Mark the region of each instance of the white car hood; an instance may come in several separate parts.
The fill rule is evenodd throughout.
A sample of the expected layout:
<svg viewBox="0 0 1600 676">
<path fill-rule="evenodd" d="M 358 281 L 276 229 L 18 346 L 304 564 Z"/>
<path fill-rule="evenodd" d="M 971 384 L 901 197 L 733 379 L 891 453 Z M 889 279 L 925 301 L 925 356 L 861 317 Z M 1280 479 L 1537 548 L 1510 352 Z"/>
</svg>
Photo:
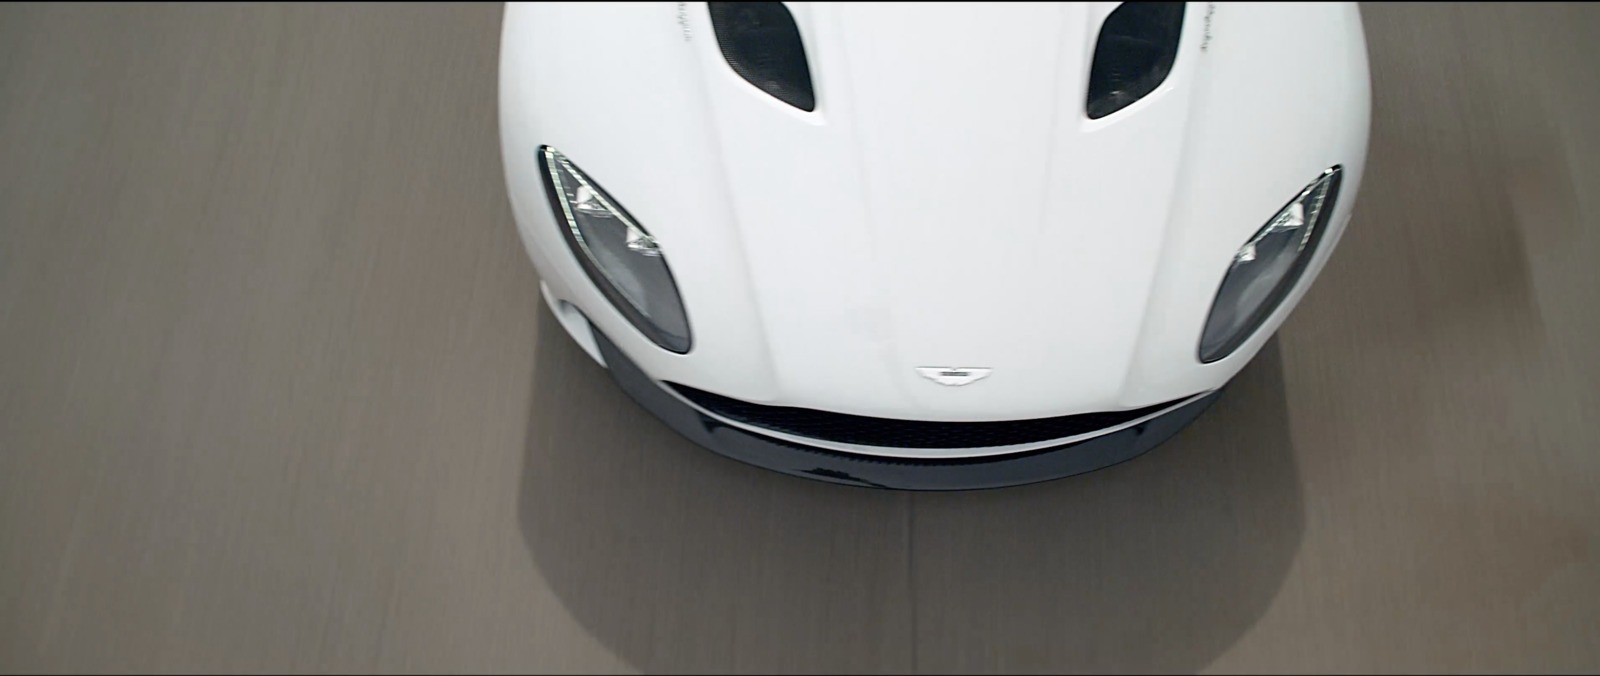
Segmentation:
<svg viewBox="0 0 1600 676">
<path fill-rule="evenodd" d="M 919 8 L 916 23 L 907 23 L 904 8 L 890 4 L 837 5 L 821 17 L 813 15 L 820 125 L 770 105 L 716 106 L 719 145 L 761 310 L 778 346 L 794 339 L 793 350 L 815 355 L 811 367 L 873 370 L 930 409 L 960 396 L 915 380 L 917 366 L 990 367 L 994 373 L 981 387 L 1074 388 L 1089 396 L 1113 395 L 1120 389 L 1137 337 L 1161 243 L 1182 145 L 1186 93 L 1177 79 L 1113 125 L 1091 123 L 1082 114 L 1092 36 L 1085 8 L 1047 4 L 1002 7 L 938 3 Z"/>
<path fill-rule="evenodd" d="M 1219 105 L 1196 119 L 1207 98 L 1202 43 L 1210 40 L 1206 3 L 1190 3 L 1177 62 L 1159 89 L 1112 116 L 1092 121 L 1083 114 L 1087 77 L 1100 23 L 1117 3 L 1059 4 L 926 3 L 913 9 L 891 3 L 789 4 L 804 40 L 818 105 L 812 113 L 793 108 L 739 78 L 721 57 L 703 4 L 680 3 L 643 9 L 576 5 L 540 6 L 537 18 L 508 11 L 502 78 L 502 124 L 514 201 L 522 221 L 550 222 L 543 196 L 516 190 L 540 144 L 555 146 L 596 179 L 657 238 L 678 281 L 696 343 L 688 356 L 664 356 L 614 323 L 600 327 L 659 378 L 746 400 L 871 415 L 933 419 L 1009 419 L 1148 405 L 1206 390 L 1206 378 L 1129 383 L 1151 370 L 1140 361 L 1152 348 L 1191 369 L 1202 318 L 1233 251 L 1298 189 L 1339 158 L 1349 137 L 1269 151 L 1239 149 L 1243 156 L 1275 158 L 1233 178 L 1247 187 L 1197 199 L 1200 172 L 1232 169 L 1212 146 L 1190 140 L 1198 133 L 1229 134 L 1234 145 L 1251 141 L 1238 121 L 1218 124 L 1233 108 Z M 939 384 L 917 372 L 922 367 L 991 368 L 988 377 L 960 387 Z M 1152 347 L 1150 323 L 1170 312 L 1185 332 Z M 1183 274 L 1187 266 L 1198 272 L 1166 286 L 1207 288 L 1175 300 L 1157 288 L 1163 274 Z M 1189 256 L 1210 256 L 1208 264 L 1173 263 L 1178 239 Z M 1215 202 L 1198 225 L 1188 212 Z M 1272 118 L 1299 114 L 1291 104 Z"/>
</svg>

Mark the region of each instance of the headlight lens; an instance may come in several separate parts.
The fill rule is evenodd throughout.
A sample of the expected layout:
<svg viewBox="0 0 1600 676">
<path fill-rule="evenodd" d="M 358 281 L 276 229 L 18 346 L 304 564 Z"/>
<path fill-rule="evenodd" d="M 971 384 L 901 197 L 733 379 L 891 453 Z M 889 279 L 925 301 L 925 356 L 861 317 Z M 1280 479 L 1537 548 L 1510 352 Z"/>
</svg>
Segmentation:
<svg viewBox="0 0 1600 676">
<path fill-rule="evenodd" d="M 1292 200 L 1265 226 L 1238 250 L 1215 298 L 1199 346 L 1199 358 L 1204 363 L 1214 362 L 1228 356 L 1253 333 L 1289 293 L 1311 259 L 1331 215 L 1341 176 L 1341 167 L 1336 166 L 1326 171 Z"/>
<path fill-rule="evenodd" d="M 541 147 L 542 172 L 557 220 L 564 224 L 563 234 L 586 273 L 607 298 L 637 328 L 659 346 L 676 353 L 687 353 L 691 344 L 688 322 L 676 285 L 660 246 L 620 205 L 554 148 Z"/>
</svg>

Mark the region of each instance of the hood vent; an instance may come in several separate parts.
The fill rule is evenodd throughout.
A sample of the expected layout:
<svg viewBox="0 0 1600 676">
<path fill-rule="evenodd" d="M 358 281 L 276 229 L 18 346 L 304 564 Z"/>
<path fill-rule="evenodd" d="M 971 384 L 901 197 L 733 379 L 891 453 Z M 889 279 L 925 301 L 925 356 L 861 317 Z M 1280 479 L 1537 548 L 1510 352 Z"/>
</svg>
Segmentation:
<svg viewBox="0 0 1600 676">
<path fill-rule="evenodd" d="M 1103 23 L 1096 46 L 1090 74 L 1086 111 L 1090 120 L 1105 117 L 1137 101 L 1155 90 L 1167 77 L 1175 61 L 1184 15 L 1185 2 L 1125 2 L 1110 14 Z"/>
<path fill-rule="evenodd" d="M 722 55 L 739 76 L 769 94 L 797 108 L 809 112 L 815 109 L 815 99 L 806 56 L 797 25 L 790 11 L 780 2 L 709 2 L 708 6 L 713 27 Z"/>
</svg>

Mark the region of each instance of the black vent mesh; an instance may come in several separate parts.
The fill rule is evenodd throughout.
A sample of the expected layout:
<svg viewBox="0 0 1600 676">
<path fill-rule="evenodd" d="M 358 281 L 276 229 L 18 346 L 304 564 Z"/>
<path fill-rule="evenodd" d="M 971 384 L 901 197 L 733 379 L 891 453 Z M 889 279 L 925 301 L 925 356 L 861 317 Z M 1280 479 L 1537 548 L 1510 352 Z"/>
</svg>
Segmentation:
<svg viewBox="0 0 1600 676">
<path fill-rule="evenodd" d="M 1185 2 L 1126 2 L 1113 11 L 1102 24 L 1091 68 L 1086 108 L 1087 117 L 1096 119 L 1113 113 L 1135 102 L 1155 90 L 1168 75 L 1175 61 L 1184 14 Z"/>
<path fill-rule="evenodd" d="M 713 27 L 721 52 L 734 71 L 744 79 L 769 94 L 804 111 L 814 111 L 815 99 L 806 56 L 797 25 L 789 10 L 780 2 L 709 2 L 708 6 Z"/>
<path fill-rule="evenodd" d="M 990 422 L 944 422 L 889 419 L 836 413 L 802 408 L 770 406 L 746 402 L 672 383 L 666 383 L 681 395 L 707 410 L 737 422 L 803 437 L 857 445 L 905 448 L 980 448 L 1040 442 L 1093 432 L 1125 423 L 1158 412 L 1181 401 L 1177 400 L 1129 411 L 1091 413 L 1036 419 Z"/>
</svg>

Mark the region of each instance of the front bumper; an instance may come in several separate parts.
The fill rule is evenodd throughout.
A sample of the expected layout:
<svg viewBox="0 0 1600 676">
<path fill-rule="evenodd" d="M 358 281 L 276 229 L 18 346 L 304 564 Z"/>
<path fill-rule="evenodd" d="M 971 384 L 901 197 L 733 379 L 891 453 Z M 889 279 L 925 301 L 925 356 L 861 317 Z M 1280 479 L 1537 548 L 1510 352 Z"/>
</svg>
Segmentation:
<svg viewBox="0 0 1600 676">
<path fill-rule="evenodd" d="M 1135 457 L 1162 443 L 1195 419 L 1221 395 L 1220 389 L 1159 416 L 1106 434 L 1054 447 L 1011 454 L 951 459 L 915 459 L 860 455 L 810 447 L 736 428 L 705 414 L 666 391 L 661 384 L 649 377 L 613 344 L 604 333 L 590 325 L 589 329 L 612 378 L 630 397 L 688 439 L 726 457 L 795 476 L 857 486 L 909 490 L 963 490 L 1006 487 L 1055 479 L 1100 469 Z"/>
</svg>

